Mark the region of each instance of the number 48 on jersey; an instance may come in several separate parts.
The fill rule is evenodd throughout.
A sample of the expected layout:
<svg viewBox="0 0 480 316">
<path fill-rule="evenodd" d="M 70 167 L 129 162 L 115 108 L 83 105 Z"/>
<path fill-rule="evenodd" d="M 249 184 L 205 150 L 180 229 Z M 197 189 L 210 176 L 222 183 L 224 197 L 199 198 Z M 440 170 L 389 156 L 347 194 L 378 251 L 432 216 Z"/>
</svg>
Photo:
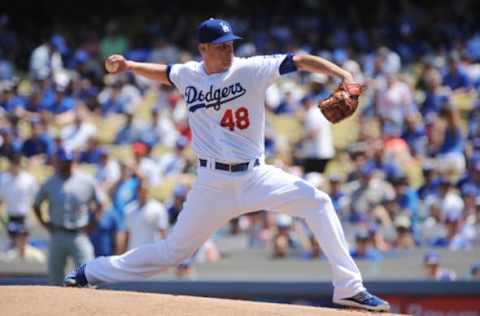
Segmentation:
<svg viewBox="0 0 480 316">
<path fill-rule="evenodd" d="M 244 107 L 241 107 L 234 111 L 231 109 L 227 109 L 224 114 L 220 122 L 221 126 L 229 129 L 233 131 L 237 128 L 242 130 L 248 128 L 250 124 L 249 120 L 249 116 L 248 109 Z"/>
</svg>

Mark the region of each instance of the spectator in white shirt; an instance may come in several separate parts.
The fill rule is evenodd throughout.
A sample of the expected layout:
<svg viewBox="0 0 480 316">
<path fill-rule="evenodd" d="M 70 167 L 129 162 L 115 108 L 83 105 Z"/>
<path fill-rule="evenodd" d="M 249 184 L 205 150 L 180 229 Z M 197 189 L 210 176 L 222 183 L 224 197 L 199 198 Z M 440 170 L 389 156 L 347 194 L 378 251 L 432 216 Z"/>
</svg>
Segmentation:
<svg viewBox="0 0 480 316">
<path fill-rule="evenodd" d="M 147 144 L 142 142 L 137 142 L 132 145 L 132 152 L 133 152 L 135 168 L 139 174 L 141 176 L 148 181 L 148 186 L 156 186 L 160 184 L 160 172 L 156 162 L 150 157 L 151 151 L 152 148 Z"/>
<path fill-rule="evenodd" d="M 101 147 L 100 151 L 100 158 L 99 162 L 96 167 L 95 176 L 98 182 L 105 192 L 109 192 L 114 183 L 120 178 L 120 166 L 117 160 L 110 157 L 110 153 L 108 149 L 104 147 Z"/>
<path fill-rule="evenodd" d="M 31 208 L 35 194 L 38 189 L 38 186 L 33 176 L 21 168 L 21 156 L 15 155 L 10 158 L 10 165 L 8 170 L 0 175 L 0 203 L 3 202 L 6 204 L 6 212 L 10 222 L 15 222 L 24 223 L 26 215 Z"/>
<path fill-rule="evenodd" d="M 30 70 L 34 79 L 42 80 L 53 77 L 54 74 L 58 72 L 63 70 L 62 54 L 66 53 L 67 49 L 64 39 L 58 35 L 54 35 L 50 40 L 35 48 L 32 53 L 30 59 Z"/>
<path fill-rule="evenodd" d="M 154 199 L 149 197 L 149 190 L 145 183 L 142 183 L 137 190 L 137 200 L 135 200 L 126 206 L 125 217 L 126 233 L 125 244 L 128 250 L 165 238 L 167 234 L 169 224 L 167 211 L 162 204 Z"/>
<path fill-rule="evenodd" d="M 96 127 L 91 123 L 87 120 L 85 110 L 81 108 L 77 108 L 75 111 L 74 121 L 73 124 L 67 126 L 62 129 L 61 134 L 64 145 L 65 150 L 70 151 L 78 151 L 83 149 L 87 144 L 89 139 L 95 135 L 97 131 Z"/>
<path fill-rule="evenodd" d="M 325 118 L 317 106 L 313 98 L 308 97 L 303 100 L 305 109 L 304 126 L 305 135 L 301 142 L 301 155 L 303 158 L 304 173 L 315 172 L 323 173 L 326 168 L 329 161 L 333 158 L 335 153 L 333 143 L 331 125 Z"/>
</svg>

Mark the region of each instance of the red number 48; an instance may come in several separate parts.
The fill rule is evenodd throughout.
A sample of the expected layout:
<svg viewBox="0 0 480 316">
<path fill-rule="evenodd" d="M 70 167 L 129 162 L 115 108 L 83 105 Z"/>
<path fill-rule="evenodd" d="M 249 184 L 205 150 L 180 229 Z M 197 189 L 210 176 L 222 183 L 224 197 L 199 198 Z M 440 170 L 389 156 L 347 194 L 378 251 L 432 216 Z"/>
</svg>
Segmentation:
<svg viewBox="0 0 480 316">
<path fill-rule="evenodd" d="M 240 129 L 244 129 L 248 128 L 250 124 L 249 119 L 249 115 L 248 110 L 244 107 L 240 107 L 234 112 L 230 109 L 226 110 L 221 120 L 221 126 L 224 127 L 229 128 L 232 132 L 235 128 L 235 126 Z"/>
</svg>

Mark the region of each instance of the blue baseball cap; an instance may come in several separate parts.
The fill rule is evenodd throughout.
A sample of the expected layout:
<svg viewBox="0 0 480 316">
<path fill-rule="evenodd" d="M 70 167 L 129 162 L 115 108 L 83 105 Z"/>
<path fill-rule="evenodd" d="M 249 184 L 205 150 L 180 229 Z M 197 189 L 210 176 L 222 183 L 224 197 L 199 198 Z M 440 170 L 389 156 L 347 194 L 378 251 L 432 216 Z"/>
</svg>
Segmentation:
<svg viewBox="0 0 480 316">
<path fill-rule="evenodd" d="M 50 40 L 51 45 L 52 45 L 62 54 L 66 54 L 68 51 L 68 49 L 64 39 L 62 36 L 55 34 L 57 35 L 53 35 Z"/>
<path fill-rule="evenodd" d="M 203 22 L 202 22 L 198 28 L 198 39 L 199 43 L 219 44 L 239 39 L 243 39 L 242 38 L 234 34 L 231 25 L 227 21 L 218 19 L 211 18 Z"/>
<path fill-rule="evenodd" d="M 14 236 L 19 235 L 28 235 L 28 230 L 25 224 L 16 222 L 10 222 L 8 225 L 7 230 L 9 234 Z"/>
</svg>

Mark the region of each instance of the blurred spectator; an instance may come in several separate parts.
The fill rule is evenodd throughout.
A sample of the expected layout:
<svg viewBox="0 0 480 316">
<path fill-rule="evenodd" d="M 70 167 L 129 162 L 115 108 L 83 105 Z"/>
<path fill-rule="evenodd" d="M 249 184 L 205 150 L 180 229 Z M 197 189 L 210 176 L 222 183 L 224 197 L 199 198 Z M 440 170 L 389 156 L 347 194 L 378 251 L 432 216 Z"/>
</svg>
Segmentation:
<svg viewBox="0 0 480 316">
<path fill-rule="evenodd" d="M 41 161 L 45 161 L 52 155 L 54 150 L 54 146 L 52 137 L 48 133 L 47 128 L 44 123 L 40 121 L 35 120 L 31 122 L 30 128 L 31 133 L 29 138 L 25 140 L 22 146 L 22 154 L 28 158 L 40 159 Z"/>
<path fill-rule="evenodd" d="M 349 197 L 344 191 L 342 187 L 343 182 L 341 176 L 337 174 L 332 174 L 329 178 L 329 189 L 328 193 L 331 198 L 335 209 L 340 219 L 344 220 L 348 213 Z"/>
<path fill-rule="evenodd" d="M 22 141 L 20 138 L 15 137 L 11 129 L 1 129 L 0 127 L 0 138 L 1 142 L 0 149 L 0 156 L 2 156 L 8 159 L 16 155 L 17 154 L 21 153 Z"/>
<path fill-rule="evenodd" d="M 349 184 L 351 190 L 351 208 L 350 221 L 355 222 L 364 222 L 368 220 L 368 212 L 374 207 L 379 204 L 384 200 L 390 197 L 395 196 L 395 192 L 390 184 L 382 179 L 378 176 L 375 176 L 375 166 L 370 162 L 363 164 L 360 170 L 360 179 Z"/>
<path fill-rule="evenodd" d="M 173 45 L 167 41 L 162 37 L 157 37 L 154 42 L 154 46 L 150 55 L 149 61 L 154 63 L 171 64 L 177 63 L 179 54 L 179 50 Z"/>
<path fill-rule="evenodd" d="M 472 191 L 474 188 L 476 192 L 475 194 L 480 197 L 480 156 L 479 156 L 472 159 L 471 159 L 469 168 L 468 168 L 467 172 L 465 172 L 463 176 L 459 181 L 457 185 L 457 187 L 461 189 L 463 191 L 465 186 L 470 186 Z"/>
<path fill-rule="evenodd" d="M 173 152 L 164 154 L 158 161 L 158 167 L 160 174 L 164 177 L 173 176 L 181 174 L 185 169 L 187 165 L 186 153 L 185 152 L 189 144 L 188 140 L 184 137 L 181 136 L 177 138 L 175 143 L 175 147 Z"/>
<path fill-rule="evenodd" d="M 293 242 L 291 236 L 291 231 L 293 224 L 293 220 L 290 216 L 283 214 L 277 214 L 275 222 L 276 224 L 276 232 L 272 239 L 273 245 L 273 258 L 281 258 L 286 257 L 288 253 L 288 249 L 292 247 Z"/>
<path fill-rule="evenodd" d="M 94 258 L 94 253 L 92 245 L 86 233 L 99 219 L 102 211 L 104 198 L 93 178 L 76 170 L 73 154 L 62 149 L 56 153 L 55 162 L 55 174 L 48 178 L 41 186 L 35 198 L 34 207 L 35 214 L 40 223 L 50 234 L 49 257 L 48 261 L 49 283 L 57 285 L 62 285 L 67 257 L 72 256 L 77 267 Z M 42 215 L 41 206 L 47 199 L 49 206 L 49 221 Z"/>
<path fill-rule="evenodd" d="M 11 114 L 17 114 L 24 109 L 27 102 L 26 98 L 18 94 L 18 83 L 11 80 L 8 81 L 0 81 L 0 114 L 4 111 Z"/>
<path fill-rule="evenodd" d="M 88 138 L 86 146 L 80 151 L 79 160 L 80 163 L 91 164 L 96 164 L 100 163 L 101 157 L 104 153 L 104 149 L 102 149 L 99 145 L 99 140 L 94 136 L 90 136 L 92 137 Z"/>
<path fill-rule="evenodd" d="M 131 77 L 125 75 L 118 77 L 110 77 L 113 75 L 107 75 L 106 78 L 107 83 L 106 87 L 102 90 L 98 96 L 98 101 L 101 107 L 101 114 L 106 115 L 113 113 L 133 113 L 141 99 L 141 94 L 139 90 L 135 85 L 131 83 Z"/>
<path fill-rule="evenodd" d="M 305 132 L 305 136 L 301 139 L 301 155 L 303 159 L 302 165 L 305 173 L 314 172 L 324 173 L 329 161 L 333 158 L 335 153 L 334 151 L 332 134 L 331 129 L 331 123 L 325 119 L 313 97 L 307 97 L 302 102 L 305 110 L 304 125 L 303 131 Z"/>
<path fill-rule="evenodd" d="M 13 242 L 13 247 L 4 253 L 0 253 L 0 262 L 6 262 L 12 264 L 20 262 L 27 262 L 43 264 L 46 262 L 46 257 L 44 253 L 40 250 L 28 244 L 28 237 L 29 233 L 27 228 L 24 223 L 16 222 L 10 222 L 7 229 L 9 236 Z"/>
<path fill-rule="evenodd" d="M 403 127 L 404 118 L 408 115 L 415 114 L 417 110 L 413 98 L 412 92 L 408 84 L 402 81 L 395 75 L 387 75 L 387 86 L 385 90 L 380 90 L 378 94 L 376 102 L 377 110 L 383 124 L 383 130 L 389 129 L 393 129 L 395 135 L 400 135 Z"/>
<path fill-rule="evenodd" d="M 468 76 L 465 71 L 461 66 L 460 60 L 460 56 L 456 53 L 452 53 L 448 59 L 448 67 L 445 72 L 443 76 L 443 84 L 449 87 L 453 90 L 457 90 L 459 89 L 466 90 L 470 89 L 472 84 Z"/>
<path fill-rule="evenodd" d="M 125 216 L 125 206 L 137 198 L 137 189 L 140 184 L 140 178 L 134 169 L 125 163 L 120 161 L 120 175 L 117 181 L 112 185 L 109 193 L 112 203 L 113 207 L 115 211 L 119 216 L 123 223 Z"/>
<path fill-rule="evenodd" d="M 75 111 L 73 124 L 68 125 L 62 129 L 61 134 L 64 145 L 64 148 L 68 151 L 80 151 L 86 147 L 89 139 L 95 136 L 97 129 L 89 120 L 86 113 L 84 109 L 79 108 Z"/>
<path fill-rule="evenodd" d="M 120 166 L 117 160 L 111 158 L 110 152 L 108 148 L 104 147 L 100 147 L 99 158 L 96 168 L 95 175 L 96 179 L 105 192 L 110 192 L 110 190 L 114 184 L 120 177 Z"/>
<path fill-rule="evenodd" d="M 63 37 L 56 34 L 51 37 L 49 41 L 42 44 L 33 50 L 30 60 L 30 69 L 32 77 L 36 80 L 44 80 L 52 77 L 56 73 L 63 70 L 62 54 L 66 54 L 68 50 Z"/>
<path fill-rule="evenodd" d="M 173 194 L 173 200 L 167 208 L 167 212 L 169 217 L 169 222 L 170 226 L 172 226 L 176 223 L 178 216 L 182 209 L 184 201 L 185 202 L 188 191 L 189 190 L 187 186 L 183 184 L 178 184 L 174 187 Z"/>
<path fill-rule="evenodd" d="M 458 175 L 464 173 L 466 164 L 464 154 L 464 141 L 460 125 L 460 121 L 458 111 L 448 104 L 442 109 L 441 114 L 446 123 L 443 136 L 443 141 L 436 157 L 436 159 L 438 166 L 441 170 L 453 172 Z"/>
<path fill-rule="evenodd" d="M 472 248 L 471 242 L 464 233 L 464 221 L 462 217 L 462 209 L 449 208 L 445 216 L 445 224 L 446 230 L 445 234 L 434 241 L 433 246 L 444 248 L 455 251 L 456 250 L 467 250 Z"/>
<path fill-rule="evenodd" d="M 405 122 L 404 129 L 401 136 L 407 143 L 409 147 L 410 151 L 414 157 L 424 157 L 426 154 L 426 147 L 427 141 L 426 132 L 422 124 L 421 119 L 418 115 L 410 114 L 405 117 Z"/>
<path fill-rule="evenodd" d="M 94 229 L 89 233 L 89 237 L 94 249 L 95 257 L 117 255 L 121 254 L 123 249 L 120 249 L 122 238 L 122 232 L 125 231 L 124 223 L 117 212 L 112 207 L 103 213 Z"/>
<path fill-rule="evenodd" d="M 6 211 L 9 222 L 24 223 L 27 215 L 31 209 L 34 197 L 38 189 L 38 184 L 32 175 L 22 168 L 21 161 L 21 156 L 15 155 L 9 159 L 9 167 L 7 171 L 0 173 L 0 205 L 3 201 L 6 205 Z"/>
<path fill-rule="evenodd" d="M 151 122 L 146 125 L 142 133 L 141 140 L 153 147 L 156 145 L 162 145 L 171 148 L 175 145 L 175 141 L 178 136 L 178 132 L 177 132 L 173 123 L 169 117 L 167 111 L 163 112 L 158 108 L 154 107 L 151 111 Z"/>
<path fill-rule="evenodd" d="M 425 275 L 427 279 L 435 280 L 440 281 L 453 281 L 456 279 L 456 275 L 454 271 L 441 267 L 440 263 L 440 259 L 438 253 L 430 252 L 425 255 L 424 260 L 424 265 Z"/>
<path fill-rule="evenodd" d="M 70 112 L 76 109 L 78 100 L 75 99 L 71 94 L 71 89 L 70 82 L 68 78 L 64 78 L 59 80 L 63 81 L 62 82 L 54 84 L 54 89 L 49 89 L 44 92 L 43 98 L 40 105 L 42 111 L 47 111 L 52 114 L 56 115 Z M 66 77 L 65 73 L 63 76 Z"/>
<path fill-rule="evenodd" d="M 375 224 L 369 224 L 367 232 L 368 230 L 369 241 L 374 249 L 381 252 L 386 252 L 390 250 L 391 248 L 390 244 L 385 240 L 384 235 L 384 234 L 380 229 L 379 225 Z"/>
<path fill-rule="evenodd" d="M 111 21 L 107 23 L 105 31 L 106 31 L 106 35 L 101 39 L 100 44 L 100 59 L 104 60 L 109 56 L 113 54 L 124 54 L 128 48 L 129 44 L 127 38 L 122 34 L 119 31 L 118 23 L 115 21 Z"/>
<path fill-rule="evenodd" d="M 480 280 L 480 261 L 478 261 L 473 264 L 472 263 L 471 270 L 471 276 L 473 280 Z"/>
<path fill-rule="evenodd" d="M 439 184 L 439 180 L 436 171 L 431 164 L 424 164 L 422 167 L 423 183 L 417 191 L 418 195 L 420 199 L 425 200 L 430 196 L 437 194 Z"/>
<path fill-rule="evenodd" d="M 149 186 L 156 186 L 160 184 L 161 175 L 160 170 L 157 164 L 151 157 L 151 148 L 148 144 L 141 142 L 137 142 L 132 145 L 132 150 L 134 158 L 134 165 L 137 173 L 143 178 L 148 181 Z"/>
<path fill-rule="evenodd" d="M 363 259 L 373 261 L 377 261 L 382 259 L 382 256 L 378 250 L 374 248 L 370 241 L 369 236 L 367 231 L 361 231 L 356 234 L 355 239 L 355 249 L 351 252 L 352 258 L 357 259 Z"/>
<path fill-rule="evenodd" d="M 402 213 L 406 214 L 414 222 L 411 224 L 415 225 L 418 219 L 419 205 L 419 200 L 416 191 L 409 186 L 408 179 L 406 176 L 399 176 L 392 179 L 391 178 L 391 182 L 395 191 L 396 200 L 402 211 Z"/>
<path fill-rule="evenodd" d="M 258 210 L 260 211 L 253 212 L 247 215 L 249 222 L 247 230 L 248 238 L 248 248 L 262 249 L 266 247 L 273 236 L 274 232 L 274 225 L 271 214 L 263 210 Z M 241 224 L 242 217 L 240 217 L 239 221 Z"/>
<path fill-rule="evenodd" d="M 436 69 L 432 67 L 424 73 L 423 79 L 425 83 L 425 98 L 421 106 L 421 113 L 425 116 L 432 112 L 437 114 L 444 106 L 450 102 L 451 89 L 442 85 L 442 78 L 440 72 Z"/>
<path fill-rule="evenodd" d="M 142 132 L 142 129 L 136 124 L 134 124 L 134 116 L 132 112 L 127 112 L 123 114 L 125 119 L 123 124 L 117 132 L 114 140 L 114 144 L 118 145 L 131 144 L 135 142 L 140 140 Z"/>
<path fill-rule="evenodd" d="M 416 247 L 416 243 L 413 237 L 411 229 L 411 222 L 408 216 L 402 215 L 396 218 L 394 222 L 396 232 L 396 236 L 392 244 L 393 248 L 398 249 L 412 249 Z"/>
<path fill-rule="evenodd" d="M 166 237 L 169 225 L 168 215 L 164 207 L 161 203 L 150 197 L 148 188 L 146 183 L 141 183 L 137 188 L 137 199 L 128 204 L 125 208 L 125 226 L 126 232 L 125 240 L 125 245 L 119 247 L 124 251 L 133 249 L 145 244 L 152 243 Z"/>
</svg>

